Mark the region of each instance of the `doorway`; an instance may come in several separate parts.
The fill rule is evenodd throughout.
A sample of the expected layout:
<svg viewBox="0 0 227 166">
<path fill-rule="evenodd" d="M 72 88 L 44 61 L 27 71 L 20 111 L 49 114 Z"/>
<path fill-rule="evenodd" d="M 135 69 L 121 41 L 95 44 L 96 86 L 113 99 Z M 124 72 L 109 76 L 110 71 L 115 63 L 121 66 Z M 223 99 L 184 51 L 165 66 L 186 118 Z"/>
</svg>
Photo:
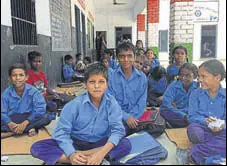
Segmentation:
<svg viewBox="0 0 227 166">
<path fill-rule="evenodd" d="M 131 42 L 132 40 L 132 27 L 115 27 L 115 40 L 116 38 L 115 42 L 116 40 L 115 47 L 116 47 L 121 43 L 124 41 Z"/>
</svg>

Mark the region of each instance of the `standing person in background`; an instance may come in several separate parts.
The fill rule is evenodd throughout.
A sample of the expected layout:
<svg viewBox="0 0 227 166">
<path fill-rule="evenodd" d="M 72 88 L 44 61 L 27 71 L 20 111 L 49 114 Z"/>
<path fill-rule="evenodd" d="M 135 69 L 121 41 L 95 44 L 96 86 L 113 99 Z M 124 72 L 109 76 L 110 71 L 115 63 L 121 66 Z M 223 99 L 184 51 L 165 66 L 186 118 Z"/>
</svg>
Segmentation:
<svg viewBox="0 0 227 166">
<path fill-rule="evenodd" d="M 177 80 L 178 80 L 178 77 L 179 69 L 184 63 L 188 63 L 188 60 L 187 55 L 188 57 L 187 49 L 185 47 L 181 46 L 178 46 L 174 48 L 172 54 L 172 59 L 171 63 L 167 68 L 167 73 L 168 83 L 170 84 L 172 81 Z"/>
<path fill-rule="evenodd" d="M 106 42 L 101 32 L 98 32 L 98 35 L 96 37 L 96 60 L 99 61 L 100 61 L 101 56 L 103 55 L 104 51 L 106 48 L 107 47 Z"/>
<path fill-rule="evenodd" d="M 206 159 L 213 156 L 218 155 L 226 155 L 226 89 L 221 86 L 220 82 L 226 78 L 226 72 L 224 66 L 219 60 L 213 59 L 214 60 L 209 60 L 200 65 L 199 70 L 199 80 L 202 88 L 199 88 L 192 93 L 189 99 L 189 108 L 188 119 L 191 124 L 187 127 L 187 132 L 189 139 L 194 145 L 189 148 L 189 155 L 192 160 L 198 164 L 204 165 Z M 214 121 L 223 121 L 219 126 L 214 125 Z"/>
</svg>

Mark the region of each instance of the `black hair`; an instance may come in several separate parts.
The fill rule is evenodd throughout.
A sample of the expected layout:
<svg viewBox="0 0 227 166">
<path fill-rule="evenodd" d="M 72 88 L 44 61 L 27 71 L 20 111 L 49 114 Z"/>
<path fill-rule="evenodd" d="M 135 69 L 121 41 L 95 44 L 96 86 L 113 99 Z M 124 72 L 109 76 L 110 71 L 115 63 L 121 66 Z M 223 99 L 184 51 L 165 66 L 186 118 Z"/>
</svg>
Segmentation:
<svg viewBox="0 0 227 166">
<path fill-rule="evenodd" d="M 142 48 L 143 46 L 143 41 L 141 40 L 137 40 L 136 42 L 136 46 L 140 41 L 142 44 Z"/>
<path fill-rule="evenodd" d="M 83 60 L 87 60 L 89 65 L 91 62 L 91 57 L 87 56 L 83 58 L 85 59 Z"/>
<path fill-rule="evenodd" d="M 28 53 L 28 62 L 32 62 L 36 57 L 40 57 L 43 55 L 39 52 L 35 51 L 32 51 Z"/>
<path fill-rule="evenodd" d="M 27 69 L 26 65 L 20 63 L 17 63 L 13 64 L 13 65 L 9 67 L 8 72 L 8 76 L 11 76 L 12 75 L 12 71 L 15 69 L 20 69 L 24 70 L 24 71 L 27 76 Z"/>
<path fill-rule="evenodd" d="M 83 55 L 81 53 L 77 53 L 76 56 L 77 59 L 80 55 Z"/>
<path fill-rule="evenodd" d="M 179 70 L 179 76 L 182 70 L 183 69 L 187 69 L 192 71 L 193 73 L 193 77 L 195 80 L 198 76 L 198 68 L 195 64 L 191 63 L 186 63 L 182 65 Z"/>
<path fill-rule="evenodd" d="M 184 51 L 186 55 L 186 62 L 188 63 L 189 62 L 188 57 L 187 47 L 186 49 L 184 46 L 180 45 L 175 47 L 174 48 L 172 52 L 172 58 L 171 63 L 174 63 L 175 59 L 175 53 L 177 49 L 180 49 L 184 50 Z"/>
<path fill-rule="evenodd" d="M 134 45 L 128 42 L 124 42 L 120 44 L 117 48 L 116 53 L 118 57 L 118 54 L 123 51 L 128 51 L 129 50 L 133 51 L 134 57 L 135 55 L 135 49 Z"/>
<path fill-rule="evenodd" d="M 103 61 L 106 59 L 108 62 L 108 58 L 105 56 L 101 56 L 100 61 L 103 65 Z"/>
<path fill-rule="evenodd" d="M 85 84 L 89 78 L 90 77 L 93 75 L 95 75 L 102 74 L 108 82 L 108 71 L 105 66 L 105 65 L 99 62 L 97 63 L 95 63 L 88 66 L 85 71 L 84 76 L 84 78 Z"/>
<path fill-rule="evenodd" d="M 70 55 L 65 55 L 64 57 L 64 61 L 66 61 L 74 58 Z"/>
<path fill-rule="evenodd" d="M 166 76 L 167 72 L 166 74 L 166 69 L 165 68 L 161 66 L 158 66 L 154 68 L 151 75 L 152 78 L 157 81 L 161 79 L 162 77 Z"/>
<path fill-rule="evenodd" d="M 209 73 L 213 75 L 214 76 L 220 75 L 221 76 L 221 80 L 220 81 L 224 80 L 226 77 L 226 72 L 223 64 L 219 61 L 215 59 L 210 60 L 206 61 L 199 66 L 199 68 L 204 67 L 207 71 Z"/>
<path fill-rule="evenodd" d="M 113 53 L 110 49 L 106 49 L 104 52 L 107 54 L 110 54 L 111 57 L 113 55 Z"/>
</svg>

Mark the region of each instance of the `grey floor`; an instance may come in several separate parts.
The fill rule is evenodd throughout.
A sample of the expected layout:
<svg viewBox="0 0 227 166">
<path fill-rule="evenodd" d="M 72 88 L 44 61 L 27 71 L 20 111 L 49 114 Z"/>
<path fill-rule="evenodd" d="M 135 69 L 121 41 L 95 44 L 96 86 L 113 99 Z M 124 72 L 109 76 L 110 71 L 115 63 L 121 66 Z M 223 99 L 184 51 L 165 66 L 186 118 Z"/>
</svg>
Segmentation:
<svg viewBox="0 0 227 166">
<path fill-rule="evenodd" d="M 157 139 L 168 151 L 168 155 L 167 159 L 161 161 L 156 165 L 178 165 L 176 158 L 176 148 L 175 144 L 171 142 L 168 138 L 165 133 L 158 138 Z M 5 162 L 1 161 L 1 165 L 40 165 L 44 162 L 40 160 L 32 157 L 31 155 L 9 155 L 8 157 L 8 161 Z M 46 127 L 50 133 L 52 133 L 56 125 L 57 120 L 55 120 L 51 122 L 51 124 Z"/>
</svg>

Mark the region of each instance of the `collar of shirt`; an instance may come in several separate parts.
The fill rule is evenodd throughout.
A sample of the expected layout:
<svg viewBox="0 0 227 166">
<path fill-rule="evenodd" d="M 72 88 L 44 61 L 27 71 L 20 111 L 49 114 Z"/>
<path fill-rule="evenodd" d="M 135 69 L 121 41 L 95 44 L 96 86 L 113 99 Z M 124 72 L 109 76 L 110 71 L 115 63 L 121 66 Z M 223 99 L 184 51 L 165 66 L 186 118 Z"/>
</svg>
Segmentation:
<svg viewBox="0 0 227 166">
<path fill-rule="evenodd" d="M 215 95 L 218 96 L 219 94 L 226 98 L 226 89 L 221 86 L 219 89 L 217 94 Z M 209 96 L 209 94 L 207 90 L 204 90 L 205 94 Z"/>
<path fill-rule="evenodd" d="M 83 101 L 82 102 L 83 104 L 88 103 L 93 105 L 92 100 L 91 102 L 90 96 L 88 92 L 87 91 L 84 95 Z M 107 94 L 105 92 L 101 100 L 100 106 L 106 103 L 108 99 L 109 100 L 110 100 Z"/>
<path fill-rule="evenodd" d="M 132 79 L 137 76 L 141 76 L 142 74 L 142 72 L 139 72 L 133 65 L 132 67 L 132 73 L 129 79 Z M 116 70 L 117 72 L 118 73 L 125 77 L 125 75 L 120 65 L 119 66 Z"/>
<path fill-rule="evenodd" d="M 180 89 L 185 91 L 183 87 L 183 85 L 181 81 L 176 81 L 176 88 Z M 189 91 L 190 91 L 197 88 L 197 83 L 194 81 L 193 81 L 189 89 Z"/>
<path fill-rule="evenodd" d="M 18 95 L 13 85 L 11 85 L 10 90 L 10 92 L 9 92 L 12 97 L 21 97 L 19 96 Z M 24 91 L 22 97 L 27 93 L 29 92 L 30 86 L 30 84 L 29 86 L 26 82 L 25 84 Z"/>
</svg>

